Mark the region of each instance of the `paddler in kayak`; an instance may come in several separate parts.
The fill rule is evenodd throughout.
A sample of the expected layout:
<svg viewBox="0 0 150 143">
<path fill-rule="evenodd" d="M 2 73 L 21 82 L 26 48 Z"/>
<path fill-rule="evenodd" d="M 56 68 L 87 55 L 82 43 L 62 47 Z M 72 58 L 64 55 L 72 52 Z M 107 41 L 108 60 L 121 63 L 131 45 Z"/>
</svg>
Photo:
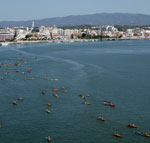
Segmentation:
<svg viewBox="0 0 150 143">
<path fill-rule="evenodd" d="M 15 101 L 14 100 L 12 104 L 14 105 L 17 105 L 17 102 Z"/>
<path fill-rule="evenodd" d="M 123 136 L 117 133 L 113 133 L 113 135 L 117 137 L 122 138 Z"/>
<path fill-rule="evenodd" d="M 98 120 L 103 121 L 105 121 L 103 117 L 99 116 L 98 119 Z"/>
<path fill-rule="evenodd" d="M 23 101 L 23 98 L 21 97 L 19 97 L 18 100 Z"/>
<path fill-rule="evenodd" d="M 52 140 L 54 139 L 49 136 L 46 137 L 46 138 L 48 142 L 54 141 Z"/>
<path fill-rule="evenodd" d="M 138 127 L 134 124 L 130 124 L 132 123 L 128 124 L 128 127 L 132 128 L 136 128 Z"/>
<path fill-rule="evenodd" d="M 42 91 L 42 94 L 45 95 L 46 93 L 46 91 Z"/>
</svg>

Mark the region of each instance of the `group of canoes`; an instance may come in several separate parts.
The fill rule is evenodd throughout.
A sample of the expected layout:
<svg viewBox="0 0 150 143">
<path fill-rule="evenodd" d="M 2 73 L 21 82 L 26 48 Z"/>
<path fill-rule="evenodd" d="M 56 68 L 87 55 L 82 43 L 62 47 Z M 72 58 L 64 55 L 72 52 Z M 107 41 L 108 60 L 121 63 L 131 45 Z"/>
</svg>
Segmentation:
<svg viewBox="0 0 150 143">
<path fill-rule="evenodd" d="M 140 131 L 134 133 L 141 136 L 150 137 L 150 135 L 146 132 L 138 132 Z"/>
<path fill-rule="evenodd" d="M 147 137 L 150 137 L 150 133 L 149 135 L 147 132 L 135 132 L 135 134 Z M 109 105 L 107 106 L 115 107 L 115 103 L 114 105 L 111 101 L 105 100 L 104 103 L 104 105 Z M 131 123 L 127 125 L 129 128 L 136 128 L 138 127 L 134 124 Z M 123 137 L 121 134 L 117 133 L 113 133 L 114 136 L 121 138 Z M 100 117 L 99 115 L 98 120 L 102 121 L 106 121 L 105 120 L 101 115 Z"/>
<path fill-rule="evenodd" d="M 150 137 L 150 134 L 146 133 L 148 132 L 141 132 L 137 131 L 136 133 L 135 131 L 135 134 L 146 137 Z M 122 135 L 117 133 L 113 133 L 114 136 L 122 138 L 123 136 Z"/>
<path fill-rule="evenodd" d="M 17 101 L 13 101 L 12 103 L 13 105 L 17 105 L 18 104 Z M 23 98 L 21 97 L 18 98 L 19 101 L 23 101 Z"/>
<path fill-rule="evenodd" d="M 86 102 L 86 101 L 86 99 L 84 95 L 80 94 L 79 96 L 83 99 L 85 100 L 84 102 L 81 103 L 83 104 L 88 105 L 92 105 L 91 104 L 90 102 Z"/>
</svg>

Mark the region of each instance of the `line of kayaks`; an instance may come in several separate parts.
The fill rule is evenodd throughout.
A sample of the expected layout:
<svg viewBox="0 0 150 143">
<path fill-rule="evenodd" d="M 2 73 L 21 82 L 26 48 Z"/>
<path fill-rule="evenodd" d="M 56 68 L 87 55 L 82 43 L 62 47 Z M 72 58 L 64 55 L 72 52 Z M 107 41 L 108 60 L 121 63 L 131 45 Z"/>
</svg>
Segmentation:
<svg viewBox="0 0 150 143">
<path fill-rule="evenodd" d="M 135 132 L 135 134 L 146 137 L 150 137 L 150 135 L 148 133 L 144 132 Z M 117 133 L 113 133 L 113 135 L 117 137 L 122 138 L 123 136 Z"/>
<path fill-rule="evenodd" d="M 150 135 L 146 132 L 138 132 L 140 131 L 134 133 L 141 136 L 150 137 Z"/>
<path fill-rule="evenodd" d="M 91 105 L 91 103 L 89 102 L 87 102 L 84 95 L 80 94 L 79 96 L 86 101 L 84 101 L 83 103 L 82 101 L 82 104 L 87 105 Z"/>
<path fill-rule="evenodd" d="M 23 101 L 24 100 L 23 97 L 19 97 L 18 99 L 19 101 Z M 13 105 L 17 105 L 18 104 L 17 101 L 13 101 L 12 103 Z"/>
<path fill-rule="evenodd" d="M 138 132 L 140 131 L 134 133 L 141 136 L 150 137 L 150 134 L 146 133 L 148 132 Z M 128 127 L 131 128 L 136 128 L 138 127 L 134 124 L 130 124 L 132 123 L 128 124 Z M 113 133 L 114 136 L 121 138 L 123 137 L 121 134 L 117 133 Z M 99 115 L 98 120 L 102 121 L 106 121 L 105 120 L 101 115 L 100 117 Z"/>
</svg>

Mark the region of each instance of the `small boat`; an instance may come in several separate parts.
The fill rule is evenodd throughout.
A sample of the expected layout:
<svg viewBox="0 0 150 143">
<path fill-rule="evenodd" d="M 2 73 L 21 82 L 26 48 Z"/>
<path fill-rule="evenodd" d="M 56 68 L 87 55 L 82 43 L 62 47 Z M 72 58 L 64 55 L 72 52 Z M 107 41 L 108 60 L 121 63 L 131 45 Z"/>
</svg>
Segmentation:
<svg viewBox="0 0 150 143">
<path fill-rule="evenodd" d="M 54 91 L 54 92 L 58 90 L 58 88 L 55 88 L 51 90 Z"/>
<path fill-rule="evenodd" d="M 54 94 L 54 95 L 57 99 L 59 96 L 58 94 Z"/>
<path fill-rule="evenodd" d="M 122 135 L 121 135 L 117 133 L 113 133 L 114 136 L 122 138 Z"/>
<path fill-rule="evenodd" d="M 17 74 L 19 71 L 20 70 L 16 70 Z"/>
<path fill-rule="evenodd" d="M 14 105 L 17 105 L 17 102 L 15 101 L 14 100 L 12 104 Z"/>
<path fill-rule="evenodd" d="M 53 105 L 49 103 L 45 104 L 48 106 L 52 106 Z"/>
<path fill-rule="evenodd" d="M 81 94 L 79 96 L 83 99 L 85 99 L 85 96 Z"/>
<path fill-rule="evenodd" d="M 52 140 L 54 139 L 49 136 L 45 137 L 47 140 L 49 142 L 54 141 Z"/>
<path fill-rule="evenodd" d="M 1 77 L 1 80 L 4 80 L 4 77 Z"/>
<path fill-rule="evenodd" d="M 141 132 L 137 131 L 139 132 L 135 132 L 135 134 L 146 137 L 150 137 L 150 135 L 145 132 Z"/>
<path fill-rule="evenodd" d="M 92 105 L 91 104 L 90 102 L 82 102 L 82 104 L 88 105 Z"/>
<path fill-rule="evenodd" d="M 20 73 L 24 75 L 25 73 L 26 72 L 22 72 Z"/>
<path fill-rule="evenodd" d="M 21 97 L 19 97 L 18 100 L 23 101 L 23 98 Z"/>
<path fill-rule="evenodd" d="M 128 127 L 133 128 L 137 128 L 137 126 L 133 124 L 129 124 Z"/>
<path fill-rule="evenodd" d="M 148 137 L 150 137 L 150 135 L 145 132 L 142 132 L 143 136 Z"/>
<path fill-rule="evenodd" d="M 28 79 L 30 80 L 35 80 L 35 78 L 33 77 L 31 78 Z"/>
<path fill-rule="evenodd" d="M 91 103 L 89 102 L 85 103 L 88 105 L 91 105 Z"/>
<path fill-rule="evenodd" d="M 14 66 L 14 64 L 4 64 L 4 66 L 8 67 L 9 66 Z"/>
<path fill-rule="evenodd" d="M 51 110 L 47 109 L 46 110 L 47 113 L 51 113 Z"/>
<path fill-rule="evenodd" d="M 104 101 L 104 105 L 109 105 L 107 106 L 115 107 L 115 104 L 112 104 L 111 101 Z"/>
<path fill-rule="evenodd" d="M 42 94 L 45 95 L 46 93 L 46 91 L 42 91 Z"/>
<path fill-rule="evenodd" d="M 110 103 L 104 101 L 104 105 L 109 105 Z"/>
<path fill-rule="evenodd" d="M 62 86 L 62 90 L 65 90 L 64 86 L 63 88 Z"/>
<path fill-rule="evenodd" d="M 103 117 L 98 117 L 98 120 L 103 121 L 105 121 Z"/>
<path fill-rule="evenodd" d="M 85 99 L 85 96 L 80 97 L 83 99 Z"/>
</svg>

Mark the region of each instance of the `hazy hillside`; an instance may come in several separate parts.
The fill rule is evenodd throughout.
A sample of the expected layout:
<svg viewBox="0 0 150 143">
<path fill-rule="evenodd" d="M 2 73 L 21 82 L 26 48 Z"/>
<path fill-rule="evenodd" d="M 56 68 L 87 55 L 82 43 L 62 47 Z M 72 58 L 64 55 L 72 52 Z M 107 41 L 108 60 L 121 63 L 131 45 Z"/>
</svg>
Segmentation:
<svg viewBox="0 0 150 143">
<path fill-rule="evenodd" d="M 49 26 L 54 26 L 52 25 L 61 26 L 66 26 L 83 25 L 100 25 L 107 24 L 124 25 L 150 25 L 150 15 L 138 14 L 117 13 L 116 13 L 101 13 L 97 14 L 85 15 L 81 15 L 62 17 L 49 18 L 38 20 L 34 20 L 35 22 L 35 26 L 42 26 L 40 25 Z M 6 27 L 23 26 L 31 26 L 32 21 L 0 21 L 0 27 Z"/>
</svg>

